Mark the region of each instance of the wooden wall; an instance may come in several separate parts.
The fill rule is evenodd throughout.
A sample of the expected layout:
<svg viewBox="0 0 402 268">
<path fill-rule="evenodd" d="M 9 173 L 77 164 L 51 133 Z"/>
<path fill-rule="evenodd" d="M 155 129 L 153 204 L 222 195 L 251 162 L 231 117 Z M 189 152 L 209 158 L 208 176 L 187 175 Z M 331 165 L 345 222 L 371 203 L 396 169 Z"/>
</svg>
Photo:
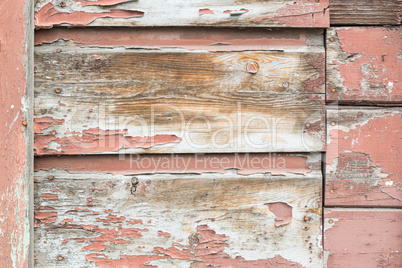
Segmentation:
<svg viewBox="0 0 402 268">
<path fill-rule="evenodd" d="M 204 1 L 40 0 L 35 3 L 35 105 L 34 110 L 35 156 L 35 265 L 39 267 L 314 267 L 398 267 L 402 266 L 401 245 L 402 125 L 400 1 L 345 1 L 339 0 L 267 1 Z"/>
</svg>

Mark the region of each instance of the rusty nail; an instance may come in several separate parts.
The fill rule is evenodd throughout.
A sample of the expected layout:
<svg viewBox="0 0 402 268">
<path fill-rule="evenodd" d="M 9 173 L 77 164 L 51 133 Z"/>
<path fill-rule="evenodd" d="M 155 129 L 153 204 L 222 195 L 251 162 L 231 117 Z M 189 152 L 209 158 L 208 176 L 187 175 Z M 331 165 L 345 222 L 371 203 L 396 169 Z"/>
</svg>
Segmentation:
<svg viewBox="0 0 402 268">
<path fill-rule="evenodd" d="M 137 186 L 139 182 L 138 178 L 137 177 L 133 177 L 131 180 L 132 186 Z"/>
<path fill-rule="evenodd" d="M 62 71 L 61 73 L 62 75 L 66 74 L 66 71 Z"/>
<path fill-rule="evenodd" d="M 61 223 L 61 225 L 65 225 L 66 224 L 63 220 Z"/>
<path fill-rule="evenodd" d="M 92 112 L 93 110 L 94 109 L 89 109 L 89 112 Z"/>
<path fill-rule="evenodd" d="M 247 69 L 246 67 L 247 72 L 249 72 L 251 74 L 256 74 L 258 72 L 259 66 L 257 62 L 255 61 L 249 61 L 247 64 Z"/>
<path fill-rule="evenodd" d="M 60 5 L 62 7 L 66 7 L 66 3 L 65 2 L 61 2 Z"/>
<path fill-rule="evenodd" d="M 59 256 L 58 259 L 60 261 L 62 261 L 64 258 L 61 256 Z"/>
<path fill-rule="evenodd" d="M 334 38 L 332 37 L 328 40 L 331 42 L 335 41 L 334 40 Z"/>
<path fill-rule="evenodd" d="M 50 180 L 53 180 L 55 178 L 53 177 L 55 176 L 52 175 L 48 176 L 49 181 Z"/>
<path fill-rule="evenodd" d="M 334 192 L 334 190 L 330 190 L 330 193 L 333 194 Z"/>
<path fill-rule="evenodd" d="M 23 126 L 27 126 L 27 121 L 25 120 L 22 122 Z"/>
<path fill-rule="evenodd" d="M 336 123 L 335 122 L 331 122 L 331 125 L 334 126 L 335 126 Z"/>
<path fill-rule="evenodd" d="M 59 53 L 63 50 L 59 48 L 55 51 L 58 53 Z"/>
<path fill-rule="evenodd" d="M 55 91 L 57 93 L 61 93 L 61 89 L 60 88 L 56 88 Z"/>
<path fill-rule="evenodd" d="M 307 123 L 306 126 L 308 128 L 310 128 L 311 124 Z"/>
<path fill-rule="evenodd" d="M 306 222 L 310 220 L 310 217 L 306 216 L 305 215 L 304 220 Z"/>
<path fill-rule="evenodd" d="M 196 234 L 192 234 L 188 237 L 189 239 L 190 246 L 191 245 L 197 245 L 199 243 L 199 239 Z"/>
<path fill-rule="evenodd" d="M 333 224 L 333 220 L 331 218 L 328 222 L 331 224 Z"/>
<path fill-rule="evenodd" d="M 51 133 L 53 134 L 51 135 L 56 135 L 56 131 L 53 130 Z"/>
<path fill-rule="evenodd" d="M 337 91 L 334 89 L 330 90 L 334 93 Z"/>
</svg>

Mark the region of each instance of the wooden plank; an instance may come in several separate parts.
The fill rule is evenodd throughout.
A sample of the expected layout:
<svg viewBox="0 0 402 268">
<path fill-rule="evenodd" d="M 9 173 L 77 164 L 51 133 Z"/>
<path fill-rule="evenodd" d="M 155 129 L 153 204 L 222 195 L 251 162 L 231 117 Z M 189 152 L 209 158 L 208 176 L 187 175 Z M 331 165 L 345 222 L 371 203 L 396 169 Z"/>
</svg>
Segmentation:
<svg viewBox="0 0 402 268">
<path fill-rule="evenodd" d="M 396 207 L 402 207 L 402 164 L 401 160 L 402 146 L 401 140 L 402 136 L 402 108 L 378 108 L 358 107 L 339 109 L 327 109 L 327 128 L 328 132 L 327 141 L 325 206 L 343 206 Z"/>
<path fill-rule="evenodd" d="M 371 103 L 375 102 L 384 103 L 402 103 L 402 84 L 400 81 L 402 65 L 402 59 L 400 50 L 402 37 L 402 33 L 399 27 L 352 27 L 350 28 L 330 28 L 327 32 L 327 100 L 332 101 L 338 101 L 342 103 Z"/>
<path fill-rule="evenodd" d="M 362 267 L 362 265 L 367 268 L 384 267 L 402 267 L 402 262 L 401 249 L 402 249 L 400 237 L 402 236 L 402 210 L 382 209 L 326 209 L 324 211 L 324 249 L 326 260 L 325 267 Z"/>
<path fill-rule="evenodd" d="M 333 25 L 399 25 L 401 24 L 402 1 L 398 0 L 330 0 L 330 24 Z"/>
<path fill-rule="evenodd" d="M 0 180 L 0 267 L 32 267 L 33 255 L 33 27 L 33 1 L 24 1 L 0 1 L 0 8 L 0 106 L 0 171 L 1 175 Z"/>
<path fill-rule="evenodd" d="M 218 1 L 220 2 L 203 0 L 189 1 L 180 0 L 170 1 L 159 0 L 147 1 L 117 0 L 111 1 L 93 1 L 77 0 L 64 2 L 49 0 L 38 0 L 35 7 L 35 24 L 37 28 L 50 28 L 54 26 L 71 26 L 75 27 L 92 26 L 126 26 L 130 27 L 147 26 L 203 26 L 236 27 L 329 27 L 328 0 L 315 1 L 311 0 L 303 0 L 299 1 L 283 0 L 260 1 L 252 0 L 242 1 L 232 0 Z"/>
<path fill-rule="evenodd" d="M 56 154 L 129 153 L 255 152 L 280 151 L 299 152 L 324 150 L 324 79 L 325 75 L 323 47 L 315 46 L 289 47 L 282 51 L 214 52 L 165 49 L 144 51 L 118 48 L 111 49 L 67 46 L 56 44 L 36 47 L 35 58 L 36 73 L 35 78 L 35 149 L 37 155 Z M 247 68 L 258 68 L 255 74 Z"/>
<path fill-rule="evenodd" d="M 322 178 L 319 164 L 314 166 L 307 174 L 294 174 L 291 166 L 284 175 L 259 174 L 241 175 L 231 168 L 222 174 L 208 172 L 208 168 L 199 174 L 151 174 L 145 169 L 146 174 L 126 175 L 90 171 L 78 172 L 62 170 L 56 166 L 50 171 L 41 170 L 39 165 L 35 174 L 35 205 L 36 209 L 35 252 L 37 267 L 82 267 L 141 267 L 147 265 L 161 267 L 208 267 L 212 265 L 223 267 L 322 267 L 321 222 L 321 196 Z M 223 156 L 218 162 L 225 161 Z"/>
</svg>

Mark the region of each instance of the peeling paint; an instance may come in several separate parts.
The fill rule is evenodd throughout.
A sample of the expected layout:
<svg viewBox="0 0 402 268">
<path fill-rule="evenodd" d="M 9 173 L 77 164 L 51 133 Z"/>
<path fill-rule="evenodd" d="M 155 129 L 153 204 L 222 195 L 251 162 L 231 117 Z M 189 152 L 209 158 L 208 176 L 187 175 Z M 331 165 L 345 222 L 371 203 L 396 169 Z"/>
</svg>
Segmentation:
<svg viewBox="0 0 402 268">
<path fill-rule="evenodd" d="M 70 25 L 73 27 L 80 27 L 85 26 L 89 24 L 99 18 L 138 18 L 144 16 L 144 12 L 135 10 L 126 10 L 112 9 L 108 12 L 101 12 L 93 13 L 81 11 L 78 11 L 70 13 L 66 13 L 59 10 L 53 5 L 53 0 L 39 10 L 40 11 L 35 12 L 35 24 L 36 28 L 43 28 L 45 29 L 52 28 L 54 24 L 63 24 L 65 23 Z"/>
<path fill-rule="evenodd" d="M 108 151 L 112 152 L 116 152 L 123 148 L 149 148 L 153 146 L 170 143 L 180 143 L 182 140 L 174 135 L 156 135 L 152 137 L 136 137 L 126 136 L 127 130 L 120 131 L 106 130 L 101 130 L 98 128 L 90 128 L 77 135 L 78 134 L 66 136 L 60 138 L 53 135 L 37 135 L 35 139 L 35 145 L 34 149 L 36 155 L 51 154 L 76 154 L 82 151 L 83 147 L 93 153 Z M 54 148 L 50 148 L 52 142 L 58 145 Z"/>
<path fill-rule="evenodd" d="M 402 37 L 401 32 L 398 28 L 386 27 L 353 27 L 351 28 L 333 28 L 328 31 L 327 38 L 333 38 L 333 42 L 328 42 L 328 57 L 327 61 L 328 65 L 328 87 L 327 100 L 338 100 L 342 102 L 402 102 L 402 89 L 400 79 L 400 71 L 402 68 L 402 60 L 400 50 Z"/>
<path fill-rule="evenodd" d="M 402 176 L 401 172 L 402 166 L 400 159 L 400 140 L 402 136 L 402 123 L 401 110 L 394 107 L 391 111 L 383 109 L 366 109 L 346 108 L 342 110 L 328 110 L 328 127 L 327 164 L 326 171 L 327 175 L 326 200 L 326 205 L 357 206 L 400 206 L 402 201 Z"/>
<path fill-rule="evenodd" d="M 277 227 L 285 225 L 289 223 L 292 219 L 292 207 L 285 203 L 281 202 L 277 202 L 273 203 L 268 203 L 264 204 L 267 205 L 271 211 L 275 214 L 276 218 L 275 219 L 275 226 Z"/>
</svg>

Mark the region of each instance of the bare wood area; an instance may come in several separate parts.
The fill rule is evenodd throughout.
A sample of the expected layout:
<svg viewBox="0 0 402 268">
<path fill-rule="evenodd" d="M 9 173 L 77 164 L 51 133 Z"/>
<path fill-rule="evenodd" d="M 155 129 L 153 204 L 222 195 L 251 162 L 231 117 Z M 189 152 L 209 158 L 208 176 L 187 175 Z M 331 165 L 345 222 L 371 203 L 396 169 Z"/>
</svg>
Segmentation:
<svg viewBox="0 0 402 268">
<path fill-rule="evenodd" d="M 35 149 L 37 155 L 54 154 L 74 154 L 131 152 L 138 153 L 250 152 L 293 152 L 320 151 L 325 149 L 324 108 L 324 49 L 319 46 L 290 47 L 283 51 L 217 52 L 194 51 L 175 49 L 147 50 L 84 48 L 66 45 L 62 42 L 36 47 L 35 100 Z"/>
<path fill-rule="evenodd" d="M 402 1 L 398 0 L 330 0 L 330 21 L 331 25 L 401 25 Z"/>
</svg>

